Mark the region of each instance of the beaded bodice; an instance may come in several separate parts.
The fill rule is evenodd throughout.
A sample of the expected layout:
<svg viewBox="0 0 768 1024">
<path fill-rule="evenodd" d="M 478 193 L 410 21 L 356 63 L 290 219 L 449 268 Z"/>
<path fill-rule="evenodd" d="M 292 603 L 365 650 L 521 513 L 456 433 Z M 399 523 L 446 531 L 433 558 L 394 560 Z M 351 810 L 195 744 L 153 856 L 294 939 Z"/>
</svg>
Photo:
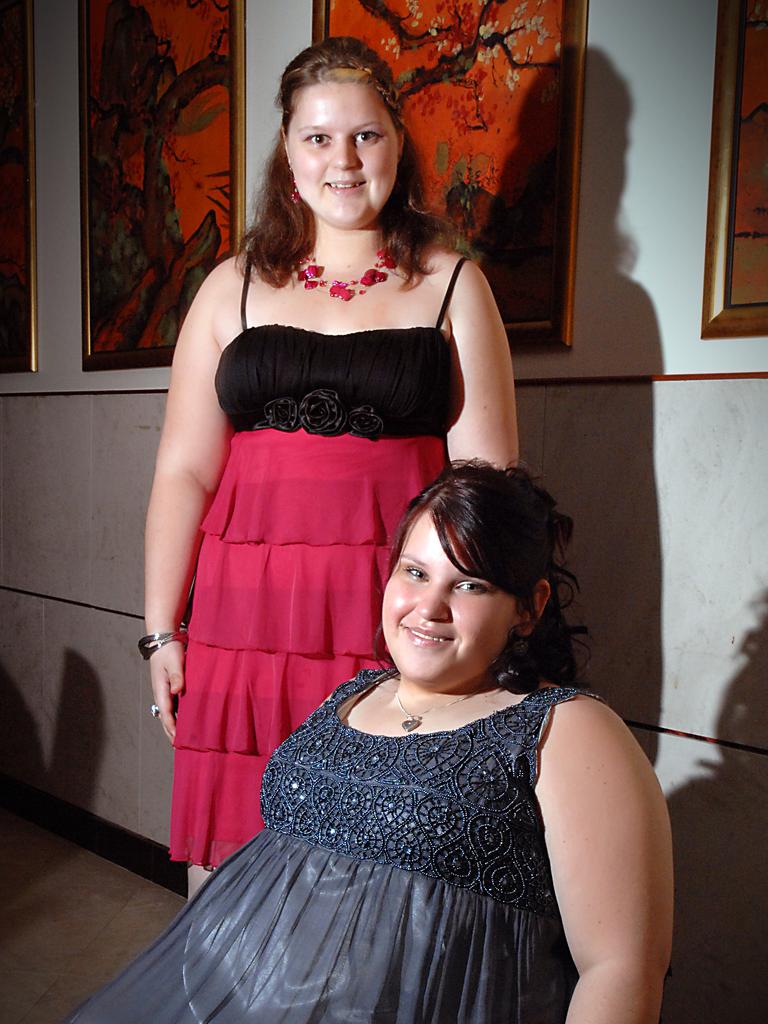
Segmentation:
<svg viewBox="0 0 768 1024">
<path fill-rule="evenodd" d="M 262 782 L 262 811 L 267 827 L 359 860 L 370 860 L 431 876 L 507 904 L 546 915 L 557 913 L 544 837 L 533 789 L 537 770 L 537 744 L 549 708 L 583 691 L 562 687 L 546 687 L 526 696 L 520 703 L 448 732 L 384 737 L 365 734 L 342 723 L 337 712 L 345 700 L 382 679 L 381 671 L 365 670 L 339 688 L 272 755 Z"/>
</svg>

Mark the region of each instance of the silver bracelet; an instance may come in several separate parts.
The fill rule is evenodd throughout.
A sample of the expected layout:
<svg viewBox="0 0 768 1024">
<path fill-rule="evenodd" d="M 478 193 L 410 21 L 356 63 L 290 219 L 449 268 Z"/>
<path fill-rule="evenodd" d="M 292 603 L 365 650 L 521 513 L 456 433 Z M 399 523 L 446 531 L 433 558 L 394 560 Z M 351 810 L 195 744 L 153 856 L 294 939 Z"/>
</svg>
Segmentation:
<svg viewBox="0 0 768 1024">
<path fill-rule="evenodd" d="M 138 648 L 143 659 L 147 660 L 159 649 L 169 643 L 179 641 L 186 647 L 188 640 L 187 630 L 181 629 L 173 632 L 155 632 L 141 637 L 138 643 Z"/>
</svg>

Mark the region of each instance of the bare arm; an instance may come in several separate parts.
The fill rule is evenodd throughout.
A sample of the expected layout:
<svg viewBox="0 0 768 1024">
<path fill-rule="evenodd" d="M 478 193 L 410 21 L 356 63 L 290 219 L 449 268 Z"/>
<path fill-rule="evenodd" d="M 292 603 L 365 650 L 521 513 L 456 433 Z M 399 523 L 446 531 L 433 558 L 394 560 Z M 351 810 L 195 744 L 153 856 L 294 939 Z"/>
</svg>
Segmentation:
<svg viewBox="0 0 768 1024">
<path fill-rule="evenodd" d="M 452 398 L 452 424 L 447 435 L 450 459 L 467 459 L 478 457 L 502 467 L 518 461 L 518 440 L 513 371 L 508 339 L 489 285 L 477 265 L 468 262 L 461 269 L 449 309 L 453 341 Z"/>
<path fill-rule="evenodd" d="M 231 303 L 233 268 L 222 264 L 201 286 L 182 328 L 174 357 L 165 420 L 158 453 L 146 524 L 145 577 L 145 619 L 148 632 L 177 630 L 183 612 L 200 542 L 199 527 L 220 478 L 226 456 L 230 434 L 228 421 L 219 407 L 214 387 L 214 377 L 220 354 L 215 328 L 216 312 L 223 300 Z M 160 707 L 162 725 L 171 740 L 176 732 L 171 697 L 183 689 L 183 651 L 180 644 L 172 643 L 153 654 L 149 661 L 155 702 Z"/>
<path fill-rule="evenodd" d="M 627 728 L 612 711 L 590 698 L 578 698 L 554 709 L 542 747 L 540 776 L 536 790 L 543 817 L 555 888 L 569 946 L 580 976 L 567 1015 L 567 1024 L 658 1024 L 663 982 L 670 956 L 672 921 L 672 868 L 670 827 L 665 802 L 652 768 Z"/>
</svg>

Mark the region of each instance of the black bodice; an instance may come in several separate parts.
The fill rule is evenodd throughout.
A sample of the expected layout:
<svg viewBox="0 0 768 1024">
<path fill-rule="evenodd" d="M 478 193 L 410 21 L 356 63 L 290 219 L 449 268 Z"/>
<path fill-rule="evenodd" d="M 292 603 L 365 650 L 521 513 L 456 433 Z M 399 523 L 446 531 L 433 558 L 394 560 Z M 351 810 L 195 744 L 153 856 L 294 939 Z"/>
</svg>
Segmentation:
<svg viewBox="0 0 768 1024">
<path fill-rule="evenodd" d="M 431 435 L 444 436 L 447 426 L 450 374 L 450 349 L 441 331 L 435 327 L 368 330 L 339 335 L 327 335 L 290 326 L 270 325 L 247 328 L 223 351 L 216 376 L 216 388 L 220 404 L 236 431 L 272 428 L 287 431 L 303 429 L 310 433 L 333 435 L 348 433 L 362 437 Z"/>
</svg>

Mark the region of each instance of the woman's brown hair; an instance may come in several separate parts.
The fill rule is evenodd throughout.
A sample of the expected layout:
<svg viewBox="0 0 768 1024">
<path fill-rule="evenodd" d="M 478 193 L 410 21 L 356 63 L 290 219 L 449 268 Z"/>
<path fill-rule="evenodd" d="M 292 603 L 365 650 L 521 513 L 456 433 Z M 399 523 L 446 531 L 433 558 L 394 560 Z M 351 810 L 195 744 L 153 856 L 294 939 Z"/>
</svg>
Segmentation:
<svg viewBox="0 0 768 1024">
<path fill-rule="evenodd" d="M 487 581 L 516 598 L 521 609 L 527 611 L 536 622 L 532 632 L 524 638 L 513 633 L 489 670 L 499 685 L 519 694 L 533 691 L 543 680 L 561 685 L 573 684 L 578 672 L 573 635 L 587 632 L 583 626 L 569 627 L 562 611 L 569 605 L 578 586 L 576 577 L 564 564 L 565 549 L 572 534 L 572 519 L 557 509 L 555 499 L 520 466 L 501 470 L 479 460 L 451 463 L 437 479 L 412 500 L 398 526 L 390 551 L 389 576 L 395 570 L 405 543 L 417 519 L 428 512 L 447 558 L 463 573 Z M 551 594 L 540 616 L 536 618 L 534 591 L 540 579 L 547 580 Z"/>
<path fill-rule="evenodd" d="M 266 164 L 263 182 L 257 198 L 255 218 L 243 241 L 242 250 L 260 278 L 273 287 L 283 287 L 301 261 L 310 257 L 315 246 L 315 228 L 313 214 L 304 202 L 292 202 L 293 180 L 284 145 L 284 136 L 289 124 L 297 91 L 308 85 L 339 81 L 368 85 L 378 92 L 403 140 L 402 153 L 393 190 L 380 216 L 383 246 L 404 274 L 407 282 L 429 271 L 426 254 L 429 246 L 439 240 L 449 242 L 452 236 L 450 225 L 424 208 L 422 183 L 413 143 L 402 121 L 400 102 L 390 68 L 377 54 L 355 37 L 332 37 L 302 51 L 286 66 L 275 103 L 281 111 L 281 128 Z"/>
</svg>

